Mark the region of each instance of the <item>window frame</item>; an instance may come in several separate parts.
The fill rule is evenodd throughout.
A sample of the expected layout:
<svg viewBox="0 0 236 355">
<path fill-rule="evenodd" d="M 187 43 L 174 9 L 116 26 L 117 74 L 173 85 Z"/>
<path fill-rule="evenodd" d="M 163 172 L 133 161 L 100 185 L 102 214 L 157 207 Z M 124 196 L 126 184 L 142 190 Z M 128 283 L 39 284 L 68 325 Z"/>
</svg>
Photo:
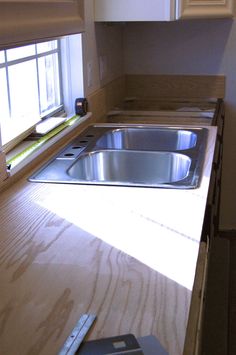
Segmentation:
<svg viewBox="0 0 236 355">
<path fill-rule="evenodd" d="M 51 49 L 44 52 L 38 53 L 37 47 L 38 43 L 33 44 L 35 48 L 35 54 L 16 59 L 7 59 L 7 49 L 3 50 L 2 51 L 4 55 L 5 61 L 6 62 L 0 63 L 0 69 L 5 68 L 6 70 L 6 78 L 7 84 L 8 100 L 9 112 L 11 116 L 11 93 L 9 81 L 9 70 L 8 70 L 11 66 L 19 64 L 30 61 L 36 59 L 36 68 L 37 88 L 39 100 L 39 115 L 42 120 L 52 115 L 57 112 L 63 111 L 63 96 L 62 83 L 61 56 L 61 52 L 60 39 L 54 39 L 57 43 L 57 48 Z M 57 54 L 58 65 L 59 81 L 59 90 L 60 102 L 57 108 L 48 109 L 46 113 L 42 110 L 42 104 L 40 100 L 40 86 L 39 81 L 40 83 L 39 66 L 39 59 L 47 56 L 52 54 Z M 45 43 L 44 41 L 40 43 Z M 46 41 L 49 42 L 51 41 Z"/>
<path fill-rule="evenodd" d="M 62 116 L 67 117 L 64 119 L 68 119 L 75 115 L 75 108 L 74 104 L 76 98 L 80 97 L 84 97 L 84 86 L 83 63 L 83 34 L 79 33 L 79 34 L 61 37 L 62 38 L 57 38 L 58 42 L 59 60 L 59 69 L 61 78 L 60 83 L 62 105 L 55 110 L 46 115 L 42 116 L 40 123 L 44 120 L 50 119 L 51 116 Z M 0 149 L 3 148 L 5 152 L 9 152 L 13 147 L 27 137 L 31 133 L 26 131 L 21 134 L 17 136 L 15 140 L 13 138 L 13 144 L 6 143 L 3 147 L 1 136 L 1 123 L 0 125 Z"/>
</svg>

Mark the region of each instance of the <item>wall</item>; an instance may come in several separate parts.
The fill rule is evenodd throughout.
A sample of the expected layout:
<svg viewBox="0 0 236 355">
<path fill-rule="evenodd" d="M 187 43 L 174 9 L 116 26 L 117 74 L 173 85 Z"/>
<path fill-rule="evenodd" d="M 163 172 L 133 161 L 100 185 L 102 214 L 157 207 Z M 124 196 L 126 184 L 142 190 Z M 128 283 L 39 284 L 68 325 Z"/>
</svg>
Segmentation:
<svg viewBox="0 0 236 355">
<path fill-rule="evenodd" d="M 84 61 L 84 76 L 85 96 L 87 96 L 113 80 L 124 74 L 123 55 L 123 26 L 118 24 L 113 26 L 105 25 L 107 24 L 94 23 L 94 9 L 93 0 L 85 0 L 85 32 L 83 35 Z M 100 76 L 100 63 L 101 59 L 103 62 L 104 73 L 102 79 Z M 91 70 L 91 81 L 88 77 L 88 71 Z"/>
<path fill-rule="evenodd" d="M 86 31 L 84 35 L 84 66 L 85 96 L 94 92 L 109 82 L 125 73 L 130 74 L 219 74 L 226 75 L 226 117 L 224 151 L 223 168 L 223 186 L 221 216 L 221 229 L 236 229 L 235 211 L 236 207 L 236 168 L 234 164 L 234 158 L 236 154 L 236 147 L 234 143 L 236 135 L 236 21 L 226 19 L 210 20 L 193 20 L 173 22 L 131 23 L 124 25 L 107 25 L 93 22 L 93 0 L 86 0 L 85 5 Z M 102 80 L 100 79 L 99 61 L 102 56 L 106 72 Z M 92 77 L 92 82 L 88 83 L 88 63 L 91 63 Z"/>
<path fill-rule="evenodd" d="M 125 26 L 124 35 L 125 71 L 128 74 L 224 74 L 226 77 L 226 116 L 224 150 L 223 163 L 223 186 L 221 212 L 221 229 L 236 229 L 236 221 L 235 217 L 236 205 L 236 166 L 235 162 L 236 150 L 236 146 L 235 142 L 236 138 L 236 22 L 228 19 L 219 19 L 215 20 L 193 20 L 164 23 L 130 23 Z"/>
</svg>

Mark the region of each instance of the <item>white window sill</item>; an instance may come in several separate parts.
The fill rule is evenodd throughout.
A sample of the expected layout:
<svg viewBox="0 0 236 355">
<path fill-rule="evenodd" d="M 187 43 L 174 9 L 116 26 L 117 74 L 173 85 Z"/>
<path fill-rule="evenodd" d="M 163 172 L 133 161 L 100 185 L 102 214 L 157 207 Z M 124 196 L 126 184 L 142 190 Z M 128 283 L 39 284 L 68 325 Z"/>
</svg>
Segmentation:
<svg viewBox="0 0 236 355">
<path fill-rule="evenodd" d="M 81 117 L 70 126 L 68 126 L 44 143 L 34 151 L 27 155 L 18 163 L 10 169 L 9 173 L 9 177 L 13 176 L 35 159 L 41 154 L 47 150 L 47 149 L 71 132 L 77 127 L 91 117 L 91 113 L 89 111 L 85 116 Z M 26 145 L 23 146 L 23 150 L 25 146 Z M 31 142 L 34 143 L 34 141 Z M 7 160 L 9 159 L 8 157 Z"/>
</svg>

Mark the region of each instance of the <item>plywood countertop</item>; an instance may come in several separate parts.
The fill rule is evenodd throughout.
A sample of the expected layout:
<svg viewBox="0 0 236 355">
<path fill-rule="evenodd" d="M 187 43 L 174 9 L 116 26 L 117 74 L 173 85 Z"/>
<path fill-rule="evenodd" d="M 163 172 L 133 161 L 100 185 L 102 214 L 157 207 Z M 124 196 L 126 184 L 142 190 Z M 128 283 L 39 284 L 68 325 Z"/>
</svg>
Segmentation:
<svg viewBox="0 0 236 355">
<path fill-rule="evenodd" d="M 97 314 L 97 320 L 93 329 L 89 334 L 90 339 L 128 333 L 132 333 L 137 336 L 155 335 L 170 355 L 182 354 L 185 337 L 196 267 L 213 155 L 216 127 L 210 127 L 202 181 L 199 189 L 189 190 L 175 190 L 159 189 L 29 183 L 26 176 L 0 195 L 0 354 L 7 355 L 39 354 L 52 355 L 57 353 L 79 318 L 84 313 L 89 312 Z"/>
</svg>

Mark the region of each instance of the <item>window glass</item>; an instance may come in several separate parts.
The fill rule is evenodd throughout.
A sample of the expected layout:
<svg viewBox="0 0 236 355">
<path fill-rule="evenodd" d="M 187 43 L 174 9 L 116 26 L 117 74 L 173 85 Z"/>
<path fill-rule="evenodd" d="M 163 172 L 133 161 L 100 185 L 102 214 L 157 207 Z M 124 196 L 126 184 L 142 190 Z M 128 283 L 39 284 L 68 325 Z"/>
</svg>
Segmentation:
<svg viewBox="0 0 236 355">
<path fill-rule="evenodd" d="M 55 39 L 54 41 L 46 42 L 37 44 L 37 52 L 38 54 L 47 52 L 58 48 L 58 43 Z"/>
<path fill-rule="evenodd" d="M 28 121 L 30 124 L 34 122 L 38 114 L 39 116 L 39 103 L 37 83 L 37 78 L 36 59 L 29 61 L 20 63 L 16 65 L 9 66 L 9 84 L 11 96 L 11 118 L 18 121 Z"/>
<path fill-rule="evenodd" d="M 59 58 L 59 51 L 58 40 L 55 40 L 47 42 L 19 47 L 0 52 L 0 119 L 2 143 L 5 144 L 11 141 L 21 133 L 28 131 L 44 117 L 62 108 L 62 99 L 60 81 Z"/>
<path fill-rule="evenodd" d="M 0 51 L 0 64 L 3 63 L 4 63 L 5 59 L 4 55 L 4 51 Z"/>
<path fill-rule="evenodd" d="M 0 69 L 0 94 L 1 92 L 0 99 L 0 122 L 5 119 L 9 119 L 9 113 L 8 96 L 7 87 L 6 76 L 6 72 L 5 68 L 1 68 L 3 69 Z"/>
<path fill-rule="evenodd" d="M 35 45 L 33 44 L 34 45 L 30 45 L 16 48 L 10 49 L 6 51 L 7 55 L 7 60 L 10 61 L 16 60 L 30 56 L 35 55 Z"/>
<path fill-rule="evenodd" d="M 52 109 L 57 106 L 61 104 L 59 79 L 58 70 L 59 72 L 58 65 L 58 58 L 57 54 L 53 54 L 38 58 L 39 80 L 40 95 L 40 99 L 41 115 L 48 110 Z"/>
<path fill-rule="evenodd" d="M 39 103 L 36 72 L 36 59 L 33 60 L 19 63 L 8 66 L 8 79 L 10 96 L 8 98 L 10 105 L 10 117 L 7 119 L 1 119 L 1 135 L 3 145 L 13 140 L 33 126 L 39 121 Z M 2 110 L 2 105 L 0 111 Z"/>
</svg>

